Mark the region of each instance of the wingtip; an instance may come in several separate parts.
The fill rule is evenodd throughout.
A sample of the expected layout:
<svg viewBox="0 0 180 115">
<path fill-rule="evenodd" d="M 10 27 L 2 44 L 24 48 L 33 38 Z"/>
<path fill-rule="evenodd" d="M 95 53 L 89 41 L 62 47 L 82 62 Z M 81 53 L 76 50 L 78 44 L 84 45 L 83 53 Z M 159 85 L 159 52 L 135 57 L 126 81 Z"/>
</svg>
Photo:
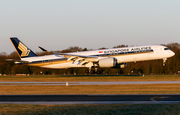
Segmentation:
<svg viewBox="0 0 180 115">
<path fill-rule="evenodd" d="M 39 46 L 37 47 L 39 48 L 43 51 L 48 52 L 47 50 Z"/>
</svg>

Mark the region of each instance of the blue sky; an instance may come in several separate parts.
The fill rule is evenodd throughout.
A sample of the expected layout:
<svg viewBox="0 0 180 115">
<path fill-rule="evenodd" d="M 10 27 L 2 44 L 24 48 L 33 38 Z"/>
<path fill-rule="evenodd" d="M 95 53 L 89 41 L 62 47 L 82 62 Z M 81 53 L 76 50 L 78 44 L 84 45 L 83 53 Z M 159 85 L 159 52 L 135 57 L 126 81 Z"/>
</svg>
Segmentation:
<svg viewBox="0 0 180 115">
<path fill-rule="evenodd" d="M 172 43 L 176 42 L 180 43 L 180 6 L 179 8 L 180 1 L 176 0 L 0 0 L 0 37 L 1 43 L 0 48 L 0 52 L 10 53 L 15 50 L 10 42 L 9 37 L 17 37 L 25 44 L 30 48 L 35 51 L 40 51 L 37 46 L 39 45 L 49 50 L 60 50 L 65 49 L 71 46 L 78 46 L 84 48 L 93 49 L 97 49 L 103 47 L 111 48 L 114 46 L 123 44 L 131 46 L 132 45 L 164 44 Z"/>
</svg>

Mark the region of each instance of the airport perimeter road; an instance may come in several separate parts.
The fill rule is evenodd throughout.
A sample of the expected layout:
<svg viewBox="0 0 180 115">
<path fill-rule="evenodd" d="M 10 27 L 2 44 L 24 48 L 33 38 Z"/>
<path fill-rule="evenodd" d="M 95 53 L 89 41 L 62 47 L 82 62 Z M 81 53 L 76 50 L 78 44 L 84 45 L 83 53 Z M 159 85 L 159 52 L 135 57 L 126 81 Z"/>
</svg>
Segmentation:
<svg viewBox="0 0 180 115">
<path fill-rule="evenodd" d="M 127 104 L 132 103 L 136 104 L 143 103 L 157 104 L 168 103 L 180 103 L 180 95 L 162 94 L 152 94 L 150 95 L 0 95 L 0 104 L 6 103 L 8 104 L 12 103 L 10 104 L 119 104 Z"/>
</svg>

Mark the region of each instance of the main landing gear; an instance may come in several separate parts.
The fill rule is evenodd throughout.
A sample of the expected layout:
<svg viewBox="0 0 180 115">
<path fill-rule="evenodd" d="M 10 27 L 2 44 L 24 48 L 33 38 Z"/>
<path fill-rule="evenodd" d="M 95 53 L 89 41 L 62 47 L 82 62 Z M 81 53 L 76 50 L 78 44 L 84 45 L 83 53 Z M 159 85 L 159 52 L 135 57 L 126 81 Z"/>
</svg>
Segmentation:
<svg viewBox="0 0 180 115">
<path fill-rule="evenodd" d="M 86 70 L 86 73 L 89 74 L 99 74 L 103 73 L 99 70 L 98 69 L 97 67 L 92 67 L 90 68 L 88 69 L 90 70 Z"/>
</svg>

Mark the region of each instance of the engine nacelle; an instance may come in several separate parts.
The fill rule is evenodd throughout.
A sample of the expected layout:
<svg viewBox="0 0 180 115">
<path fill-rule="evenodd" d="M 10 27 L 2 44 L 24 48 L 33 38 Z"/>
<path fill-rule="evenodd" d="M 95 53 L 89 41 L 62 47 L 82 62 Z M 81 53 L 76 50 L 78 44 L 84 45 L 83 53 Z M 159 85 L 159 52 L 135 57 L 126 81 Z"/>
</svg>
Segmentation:
<svg viewBox="0 0 180 115">
<path fill-rule="evenodd" d="M 117 65 L 117 61 L 116 58 L 110 57 L 108 58 L 100 59 L 99 62 L 99 66 L 102 67 L 115 67 Z"/>
<path fill-rule="evenodd" d="M 105 67 L 118 68 L 123 68 L 127 67 L 127 63 L 119 63 L 118 65 L 117 60 L 118 59 L 111 57 L 108 58 L 100 59 L 98 64 L 99 64 L 100 67 Z"/>
</svg>

